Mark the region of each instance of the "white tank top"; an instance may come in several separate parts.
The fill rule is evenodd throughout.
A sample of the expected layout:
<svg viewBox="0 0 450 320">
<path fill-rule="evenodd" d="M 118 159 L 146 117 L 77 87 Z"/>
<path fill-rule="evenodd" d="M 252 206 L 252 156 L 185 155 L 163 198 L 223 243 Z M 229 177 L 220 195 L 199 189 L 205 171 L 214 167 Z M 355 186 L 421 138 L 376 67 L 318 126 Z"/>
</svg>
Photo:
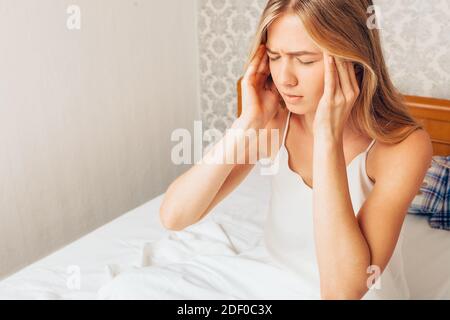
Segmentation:
<svg viewBox="0 0 450 320">
<path fill-rule="evenodd" d="M 319 272 L 316 258 L 313 228 L 313 190 L 303 181 L 302 177 L 290 169 L 288 165 L 288 154 L 285 144 L 291 112 L 289 112 L 284 131 L 281 148 L 271 164 L 271 168 L 276 168 L 271 177 L 271 194 L 269 210 L 265 224 L 264 235 L 264 242 L 269 253 L 277 263 L 298 275 L 310 287 L 311 295 L 320 298 L 320 285 Z M 409 291 L 403 269 L 403 261 L 401 250 L 403 236 L 400 234 L 399 240 L 388 265 L 383 272 L 381 277 L 367 294 L 362 299 L 409 299 Z M 352 204 L 356 215 L 371 191 L 374 185 L 366 173 L 366 159 L 368 152 L 376 141 L 374 139 L 365 151 L 352 160 L 347 169 L 348 183 Z M 368 275 L 372 280 L 375 275 L 372 270 Z"/>
</svg>

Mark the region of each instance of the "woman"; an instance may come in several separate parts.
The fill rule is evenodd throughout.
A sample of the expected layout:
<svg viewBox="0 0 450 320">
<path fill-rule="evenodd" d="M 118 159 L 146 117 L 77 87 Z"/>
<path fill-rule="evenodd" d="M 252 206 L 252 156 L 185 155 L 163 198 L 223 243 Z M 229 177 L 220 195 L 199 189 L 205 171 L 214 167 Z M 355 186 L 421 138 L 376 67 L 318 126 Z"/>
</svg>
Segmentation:
<svg viewBox="0 0 450 320">
<path fill-rule="evenodd" d="M 368 27 L 368 9 L 373 3 L 367 0 L 270 0 L 263 12 L 242 83 L 243 97 L 243 112 L 231 127 L 247 131 L 262 128 L 280 130 L 278 148 L 272 148 L 271 135 L 267 137 L 265 152 L 258 152 L 258 160 L 265 158 L 278 161 L 279 167 L 272 179 L 272 196 L 264 237 L 267 248 L 276 261 L 311 281 L 311 285 L 323 299 L 358 299 L 366 297 L 407 298 L 408 290 L 402 273 L 401 244 L 401 228 L 409 205 L 418 191 L 431 162 L 432 147 L 429 135 L 410 115 L 390 80 L 382 53 L 378 30 Z M 255 165 L 251 163 L 238 164 L 206 162 L 223 150 L 222 157 L 231 152 L 244 136 L 228 134 L 196 165 L 180 177 L 168 188 L 160 211 L 163 224 L 169 229 L 180 230 L 198 221 L 240 184 Z"/>
</svg>

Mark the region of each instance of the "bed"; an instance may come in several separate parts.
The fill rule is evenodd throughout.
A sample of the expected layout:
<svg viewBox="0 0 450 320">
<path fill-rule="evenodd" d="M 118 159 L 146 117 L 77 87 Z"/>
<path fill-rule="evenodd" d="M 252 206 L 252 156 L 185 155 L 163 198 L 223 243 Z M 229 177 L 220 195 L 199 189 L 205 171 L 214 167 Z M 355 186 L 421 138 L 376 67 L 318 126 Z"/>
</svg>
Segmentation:
<svg viewBox="0 0 450 320">
<path fill-rule="evenodd" d="M 262 237 L 263 224 L 268 207 L 270 191 L 270 176 L 260 175 L 260 164 L 257 164 L 245 180 L 202 221 L 182 231 L 167 231 L 160 225 L 159 210 L 163 194 L 35 263 L 0 281 L 0 299 L 286 299 L 309 298 L 301 280 L 272 261 L 265 249 Z M 403 227 L 404 241 L 402 250 L 411 299 L 450 299 L 450 232 L 430 228 L 425 217 L 408 214 Z M 435 155 L 450 155 L 450 101 L 408 96 L 406 100 L 415 117 L 422 121 L 433 140 Z"/>
</svg>

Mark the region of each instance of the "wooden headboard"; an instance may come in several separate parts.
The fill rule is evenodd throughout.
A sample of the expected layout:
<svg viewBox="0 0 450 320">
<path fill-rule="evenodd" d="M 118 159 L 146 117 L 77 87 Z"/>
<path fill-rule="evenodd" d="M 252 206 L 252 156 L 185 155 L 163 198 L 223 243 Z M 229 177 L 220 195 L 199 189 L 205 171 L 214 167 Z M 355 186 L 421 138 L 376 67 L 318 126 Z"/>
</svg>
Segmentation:
<svg viewBox="0 0 450 320">
<path fill-rule="evenodd" d="M 432 140 L 434 152 L 434 155 L 446 156 L 450 155 L 450 100 L 447 100 L 414 96 L 405 96 L 405 99 L 410 110 L 415 119 L 416 119 L 422 124 L 429 134 Z"/>
<path fill-rule="evenodd" d="M 429 134 L 432 140 L 434 152 L 434 155 L 446 156 L 450 155 L 450 100 L 437 99 L 433 98 L 413 96 L 405 96 L 406 103 L 415 119 L 419 121 L 422 124 Z M 241 78 L 237 84 L 238 105 L 237 116 L 241 114 L 242 107 L 241 82 Z"/>
</svg>

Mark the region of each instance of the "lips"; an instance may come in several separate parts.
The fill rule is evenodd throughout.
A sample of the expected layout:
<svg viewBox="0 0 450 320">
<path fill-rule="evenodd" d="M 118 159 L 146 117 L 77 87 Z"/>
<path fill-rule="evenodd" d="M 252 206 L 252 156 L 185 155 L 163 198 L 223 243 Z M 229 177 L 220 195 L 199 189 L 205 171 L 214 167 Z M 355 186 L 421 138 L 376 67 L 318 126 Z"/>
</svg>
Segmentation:
<svg viewBox="0 0 450 320">
<path fill-rule="evenodd" d="M 302 98 L 303 100 L 303 96 L 293 96 L 285 94 L 283 94 L 284 96 L 284 100 L 289 103 L 294 104 L 295 104 L 301 101 Z"/>
<path fill-rule="evenodd" d="M 293 95 L 284 93 L 284 95 L 289 97 L 292 98 L 303 97 L 298 95 Z"/>
</svg>

